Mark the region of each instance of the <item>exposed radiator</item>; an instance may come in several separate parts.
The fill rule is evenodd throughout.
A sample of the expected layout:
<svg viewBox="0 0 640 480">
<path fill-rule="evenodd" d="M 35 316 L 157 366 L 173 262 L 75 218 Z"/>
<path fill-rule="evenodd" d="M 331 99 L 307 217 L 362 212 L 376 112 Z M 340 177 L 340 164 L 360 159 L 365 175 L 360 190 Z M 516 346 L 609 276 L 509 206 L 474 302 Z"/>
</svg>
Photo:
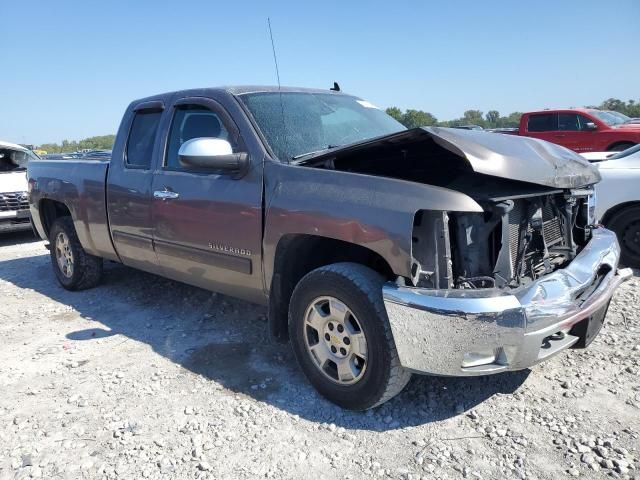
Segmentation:
<svg viewBox="0 0 640 480">
<path fill-rule="evenodd" d="M 525 216 L 527 207 L 525 200 L 515 200 L 514 207 L 509 213 L 509 246 L 512 262 L 512 267 L 515 271 L 515 265 L 519 248 L 520 232 L 520 226 Z M 555 214 L 551 205 L 548 203 L 543 209 L 543 235 L 545 243 L 548 248 L 563 241 L 563 238 L 559 219 Z M 527 228 L 528 232 L 532 231 L 531 227 L 528 223 Z"/>
</svg>

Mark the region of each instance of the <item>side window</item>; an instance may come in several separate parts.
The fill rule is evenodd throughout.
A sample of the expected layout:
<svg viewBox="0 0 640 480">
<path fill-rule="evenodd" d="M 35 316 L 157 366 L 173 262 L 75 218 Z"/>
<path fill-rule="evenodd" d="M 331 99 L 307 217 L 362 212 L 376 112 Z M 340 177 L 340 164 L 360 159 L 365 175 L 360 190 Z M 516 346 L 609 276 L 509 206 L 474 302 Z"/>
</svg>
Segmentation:
<svg viewBox="0 0 640 480">
<path fill-rule="evenodd" d="M 161 116 L 161 112 L 156 111 L 152 112 L 146 112 L 142 111 L 136 113 L 133 120 L 127 143 L 125 161 L 128 166 L 148 169 L 151 165 L 153 146 Z"/>
<path fill-rule="evenodd" d="M 586 128 L 587 123 L 594 123 L 593 120 L 586 117 L 582 115 L 578 115 L 578 118 L 581 130 L 588 130 L 587 126 Z"/>
<path fill-rule="evenodd" d="M 528 120 L 528 124 L 527 128 L 529 132 L 536 132 L 555 131 L 557 128 L 556 118 L 557 120 L 556 114 L 538 114 L 530 115 Z"/>
<path fill-rule="evenodd" d="M 558 116 L 558 130 L 563 131 L 580 131 L 580 126 L 578 122 L 578 115 L 571 113 L 560 113 Z"/>
<path fill-rule="evenodd" d="M 194 105 L 187 105 L 176 108 L 170 129 L 165 167 L 172 169 L 182 169 L 179 161 L 178 154 L 181 145 L 188 140 L 201 137 L 218 138 L 230 141 L 228 132 L 224 126 L 222 121 L 218 115 L 205 107 Z"/>
</svg>

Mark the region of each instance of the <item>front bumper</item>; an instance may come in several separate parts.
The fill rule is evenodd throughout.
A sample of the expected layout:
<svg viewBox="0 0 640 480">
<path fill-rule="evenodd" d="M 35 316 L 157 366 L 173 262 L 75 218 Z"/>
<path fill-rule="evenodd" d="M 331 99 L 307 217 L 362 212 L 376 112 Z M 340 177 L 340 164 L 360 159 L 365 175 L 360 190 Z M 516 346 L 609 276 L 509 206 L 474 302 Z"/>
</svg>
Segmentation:
<svg viewBox="0 0 640 480">
<path fill-rule="evenodd" d="M 28 209 L 23 209 L 25 210 L 0 211 L 0 233 L 5 232 L 25 230 L 31 229 L 30 214 Z"/>
<path fill-rule="evenodd" d="M 617 270 L 620 252 L 615 234 L 603 228 L 596 228 L 590 241 L 569 265 L 520 288 L 509 291 L 496 289 L 438 290 L 403 287 L 388 282 L 383 288 L 384 300 L 397 350 L 402 366 L 417 373 L 453 376 L 474 376 L 527 368 L 540 362 L 565 349 L 586 341 L 575 332 L 583 329 L 573 327 L 592 317 L 603 317 L 616 288 L 633 275 L 630 269 Z"/>
</svg>

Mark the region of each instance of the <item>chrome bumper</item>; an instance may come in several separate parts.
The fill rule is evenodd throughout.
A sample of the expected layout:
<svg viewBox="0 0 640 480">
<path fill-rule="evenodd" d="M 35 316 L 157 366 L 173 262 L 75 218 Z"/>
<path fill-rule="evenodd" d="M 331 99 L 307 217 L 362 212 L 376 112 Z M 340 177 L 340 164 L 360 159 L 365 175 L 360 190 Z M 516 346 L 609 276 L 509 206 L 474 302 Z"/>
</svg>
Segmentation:
<svg viewBox="0 0 640 480">
<path fill-rule="evenodd" d="M 603 228 L 596 228 L 588 244 L 566 268 L 560 269 L 525 286 L 508 292 L 496 289 L 438 290 L 403 287 L 388 282 L 383 288 L 384 301 L 401 364 L 406 368 L 418 373 L 453 376 L 467 376 L 482 375 L 530 367 L 579 342 L 582 338 L 572 333 L 572 327 L 595 314 L 603 315 L 616 288 L 633 275 L 630 269 L 617 270 L 620 251 L 615 234 Z"/>
</svg>

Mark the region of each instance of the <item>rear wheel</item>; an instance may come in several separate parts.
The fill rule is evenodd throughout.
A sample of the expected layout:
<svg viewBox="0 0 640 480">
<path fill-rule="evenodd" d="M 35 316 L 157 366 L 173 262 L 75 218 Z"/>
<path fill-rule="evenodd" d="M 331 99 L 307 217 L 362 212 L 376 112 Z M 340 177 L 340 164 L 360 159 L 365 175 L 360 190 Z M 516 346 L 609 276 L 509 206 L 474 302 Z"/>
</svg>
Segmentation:
<svg viewBox="0 0 640 480">
<path fill-rule="evenodd" d="M 621 249 L 621 263 L 631 267 L 640 268 L 640 205 L 634 205 L 625 208 L 617 212 L 606 222 L 606 226 L 616 233 Z"/>
<path fill-rule="evenodd" d="M 339 263 L 319 268 L 306 275 L 295 288 L 290 304 L 289 327 L 293 350 L 304 373 L 315 388 L 329 400 L 344 408 L 355 410 L 365 410 L 385 402 L 400 392 L 411 378 L 411 374 L 401 366 L 392 336 L 382 297 L 383 278 L 372 270 L 362 265 L 350 263 Z"/>
<path fill-rule="evenodd" d="M 103 263 L 101 258 L 88 254 L 83 248 L 79 241 L 71 218 L 67 216 L 58 218 L 51 227 L 49 237 L 51 262 L 58 281 L 67 290 L 80 290 L 94 287 L 99 283 L 102 275 Z"/>
</svg>

